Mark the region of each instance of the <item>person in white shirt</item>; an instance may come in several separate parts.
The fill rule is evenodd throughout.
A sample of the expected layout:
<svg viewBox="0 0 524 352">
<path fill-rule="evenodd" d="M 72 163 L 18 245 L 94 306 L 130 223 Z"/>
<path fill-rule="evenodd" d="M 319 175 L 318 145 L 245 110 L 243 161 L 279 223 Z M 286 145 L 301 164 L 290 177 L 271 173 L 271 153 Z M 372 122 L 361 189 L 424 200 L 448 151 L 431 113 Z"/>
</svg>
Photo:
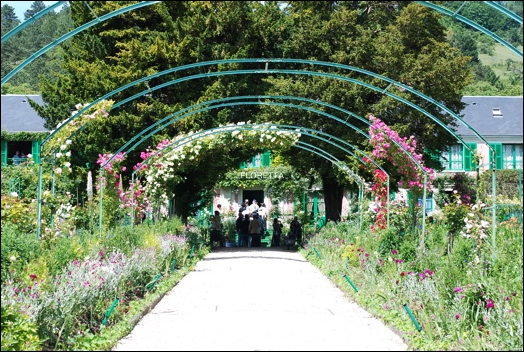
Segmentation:
<svg viewBox="0 0 524 352">
<path fill-rule="evenodd" d="M 250 214 L 258 214 L 259 205 L 258 204 L 256 199 L 253 199 L 253 201 L 251 205 L 249 206 L 249 210 Z"/>
</svg>

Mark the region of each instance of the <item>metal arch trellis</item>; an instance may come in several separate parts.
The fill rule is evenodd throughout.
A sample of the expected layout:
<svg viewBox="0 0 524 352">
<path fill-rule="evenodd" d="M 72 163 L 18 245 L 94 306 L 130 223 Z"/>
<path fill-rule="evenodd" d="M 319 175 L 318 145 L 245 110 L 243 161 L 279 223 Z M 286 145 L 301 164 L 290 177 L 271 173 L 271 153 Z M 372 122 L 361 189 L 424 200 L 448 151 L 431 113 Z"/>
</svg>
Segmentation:
<svg viewBox="0 0 524 352">
<path fill-rule="evenodd" d="M 430 117 L 457 138 L 465 146 L 471 150 L 467 144 L 458 136 L 439 120 L 415 104 L 386 91 L 393 83 L 406 90 L 412 91 L 415 94 L 437 105 L 448 112 L 456 119 L 471 128 L 481 140 L 485 141 L 486 145 L 492 149 L 493 156 L 495 153 L 493 147 L 470 126 L 443 105 L 436 102 L 432 99 L 413 89 L 400 83 L 369 71 L 345 65 L 307 60 L 295 59 L 235 59 L 231 60 L 220 60 L 202 63 L 192 64 L 167 70 L 138 80 L 109 93 L 109 96 L 115 94 L 120 91 L 141 81 L 145 81 L 154 77 L 165 74 L 168 72 L 174 72 L 189 67 L 196 67 L 218 63 L 247 62 L 266 62 L 266 70 L 245 70 L 216 72 L 186 77 L 156 86 L 117 103 L 113 107 L 122 105 L 127 102 L 154 90 L 183 81 L 191 79 L 230 74 L 263 73 L 265 74 L 273 72 L 278 73 L 304 74 L 324 76 L 349 81 L 383 93 L 412 107 Z M 341 76 L 330 74 L 307 71 L 285 70 L 268 70 L 267 66 L 269 62 L 294 62 L 337 67 L 341 67 L 370 75 L 390 82 L 390 84 L 385 90 L 361 81 Z M 107 95 L 86 106 L 75 115 L 68 119 L 42 142 L 41 149 L 45 143 L 53 134 L 58 132 L 63 126 L 92 106 L 105 98 Z M 493 225 L 493 237 L 492 241 L 495 245 L 496 224 L 494 220 Z M 495 175 L 493 175 L 493 195 L 496 191 L 496 182 Z M 496 201 L 494 196 L 493 217 L 495 217 L 495 213 Z"/>
<path fill-rule="evenodd" d="M 152 135 L 160 131 L 169 125 L 186 117 L 193 114 L 212 109 L 229 106 L 252 104 L 250 105 L 272 105 L 290 107 L 307 110 L 318 114 L 326 116 L 352 128 L 363 135 L 368 139 L 371 138 L 366 133 L 345 121 L 323 111 L 299 105 L 279 103 L 272 102 L 268 103 L 258 101 L 256 102 L 241 102 L 220 104 L 187 113 L 167 122 L 145 136 L 128 149 L 124 150 L 133 141 L 148 130 L 153 128 L 166 120 L 199 106 L 205 105 L 208 102 L 205 102 L 186 108 L 163 119 L 162 119 L 133 137 L 133 138 L 109 157 L 105 164 L 100 166 L 102 167 L 111 162 L 118 153 L 123 152 L 127 154 Z M 423 208 L 423 218 L 422 225 L 425 230 L 425 202 L 427 195 L 427 182 L 428 174 L 422 165 L 415 159 L 413 155 L 406 150 L 401 144 L 396 141 L 393 141 L 417 166 L 424 174 Z M 387 220 L 389 225 L 389 179 L 388 182 L 388 205 Z M 233 97 L 227 98 L 213 100 L 213 102 L 218 102 L 222 100 L 227 100 L 244 97 Z M 339 108 L 345 112 L 350 113 L 349 111 Z"/>
<path fill-rule="evenodd" d="M 6 77 L 2 78 L 2 86 L 11 77 L 15 74 L 27 64 L 53 47 L 59 44 L 63 41 L 83 30 L 97 23 L 98 23 L 122 13 L 133 9 L 153 4 L 158 2 L 141 2 L 141 3 L 129 6 L 125 8 L 117 10 L 100 17 L 95 20 L 85 24 L 56 40 L 52 44 L 41 50 L 36 55 L 32 55 L 29 59 L 25 61 L 11 72 Z M 463 16 L 457 16 L 457 13 L 449 13 L 445 11 L 440 11 L 443 13 L 459 19 L 467 23 L 480 30 L 484 33 L 490 36 L 507 47 L 507 43 L 500 38 L 472 21 L 464 21 L 465 17 Z M 2 43 L 15 33 L 28 25 L 31 20 L 33 21 L 37 18 L 51 10 L 47 8 L 38 13 L 31 19 L 26 21 L 2 37 Z M 497 9 L 506 15 L 522 23 L 522 18 L 490 1 L 484 1 L 489 5 Z M 437 6 L 427 2 L 418 2 L 419 4 L 440 10 L 432 6 Z M 495 196 L 496 180 L 493 183 L 493 199 Z M 494 238 L 496 229 L 495 227 L 493 230 L 493 246 L 495 246 Z M 493 148 L 487 144 L 491 149 L 494 161 L 495 152 Z M 493 168 L 493 180 L 495 180 L 495 171 Z M 521 56 L 522 58 L 522 52 L 517 52 Z M 58 6 L 58 3 L 52 6 Z M 467 127 L 474 131 L 471 127 Z M 494 206 L 494 211 L 495 213 L 495 204 Z"/>
<path fill-rule="evenodd" d="M 290 133 L 297 133 L 307 135 L 316 139 L 322 140 L 352 155 L 360 161 L 365 166 L 366 162 L 349 150 L 332 141 L 331 138 L 328 139 L 318 136 L 318 131 L 297 126 L 287 125 L 269 124 L 265 124 L 248 124 L 223 126 L 203 131 L 201 131 L 185 137 L 166 146 L 164 148 L 149 156 L 141 165 L 147 164 L 151 160 L 157 155 L 164 152 L 169 148 L 175 148 L 184 145 L 213 134 L 226 133 L 239 130 L 247 130 L 251 131 L 257 128 L 268 128 L 273 131 L 286 131 Z M 366 154 L 350 144 L 326 133 L 321 133 L 329 137 L 333 137 L 343 144 L 350 146 L 359 151 L 371 161 L 377 168 L 381 169 L 388 178 L 388 190 L 389 188 L 389 174 L 377 163 L 373 159 L 368 157 Z M 348 167 L 344 165 L 343 170 L 348 173 L 350 173 L 361 180 L 363 187 L 364 181 L 360 177 L 352 172 Z M 135 174 L 142 168 L 138 168 L 132 172 L 132 185 L 134 185 Z M 100 207 L 100 229 L 102 225 L 102 207 Z M 102 178 L 103 175 L 104 165 L 101 165 L 100 174 Z M 134 208 L 132 208 L 132 217 L 134 217 Z M 328 154 L 327 152 L 322 150 L 323 154 Z M 363 189 L 361 189 L 361 194 L 363 193 Z M 131 203 L 134 204 L 134 199 Z"/>
<path fill-rule="evenodd" d="M 404 84 L 378 74 L 362 69 L 346 65 L 326 62 L 298 59 L 232 59 L 228 60 L 219 60 L 188 65 L 184 67 L 196 67 L 210 64 L 227 63 L 254 62 L 265 62 L 266 65 L 265 70 L 244 70 L 213 72 L 186 77 L 174 80 L 148 89 L 123 100 L 112 107 L 115 108 L 129 101 L 131 101 L 150 92 L 164 87 L 191 79 L 230 74 L 243 74 L 252 73 L 261 74 L 276 73 L 299 74 L 320 76 L 338 79 L 360 85 L 379 92 L 395 99 L 413 108 L 429 117 L 451 134 L 469 150 L 474 152 L 461 138 L 438 119 L 417 105 L 392 93 L 388 92 L 389 87 L 393 85 L 410 92 L 437 106 L 469 129 L 484 142 L 491 152 L 492 160 L 490 167 L 492 171 L 492 193 L 493 197 L 492 232 L 492 244 L 494 249 L 496 246 L 495 240 L 496 234 L 496 193 L 495 150 L 474 128 L 445 106 L 439 103 L 433 99 Z M 268 62 L 303 63 L 313 65 L 336 67 L 365 74 L 389 82 L 389 85 L 384 89 L 366 83 L 359 80 L 337 75 L 319 72 L 288 70 L 268 70 Z M 155 77 L 180 70 L 183 66 L 163 71 L 135 81 L 136 83 L 143 82 Z M 110 96 L 128 87 L 128 85 L 114 91 Z M 74 115 L 69 119 L 74 119 Z"/>
<path fill-rule="evenodd" d="M 461 5 L 458 10 L 454 12 L 449 10 L 445 8 L 426 1 L 415 1 L 418 3 L 440 12 L 451 17 L 467 24 L 496 40 L 498 42 L 514 52 L 515 53 L 522 58 L 524 54 L 508 42 L 503 39 L 496 34 L 481 26 L 475 22 L 468 19 L 467 17 L 459 15 L 458 13 L 466 2 Z M 483 2 L 491 6 L 500 11 L 507 16 L 517 21 L 522 25 L 522 18 L 518 16 L 510 11 L 495 3 L 491 1 L 485 1 Z"/>
<path fill-rule="evenodd" d="M 369 136 L 359 129 L 348 123 L 347 122 L 337 118 L 334 116 L 321 111 L 305 107 L 295 105 L 287 104 L 279 104 L 285 106 L 292 106 L 305 109 L 319 113 L 330 117 L 338 121 L 351 127 L 356 130 L 367 138 L 369 138 Z M 405 150 L 401 145 L 394 141 L 416 164 L 421 170 L 424 174 L 425 179 L 424 184 L 424 201 L 426 197 L 426 191 L 427 173 L 423 168 L 410 153 Z M 359 116 L 352 113 L 348 111 L 332 105 L 326 104 L 341 111 L 343 111 L 349 115 L 355 116 L 359 119 L 369 124 L 369 122 Z M 388 181 L 388 210 L 387 214 L 388 218 L 388 225 L 389 223 L 389 178 Z M 131 142 L 139 136 L 135 136 L 123 147 L 119 150 L 116 154 L 121 151 Z M 158 122 L 150 128 L 173 116 L 171 115 Z M 311 99 L 299 98 L 295 98 L 299 100 L 304 100 L 308 101 L 313 102 Z M 425 217 L 425 211 L 423 211 L 423 227 L 424 229 Z M 195 107 L 192 106 L 181 111 L 186 111 Z M 257 104 L 266 104 L 268 103 L 263 103 L 257 102 Z M 146 131 L 151 128 L 144 130 L 139 135 Z M 109 162 L 114 158 L 112 157 L 107 161 Z M 215 106 L 212 108 L 217 108 L 221 106 Z M 37 229 L 37 233 L 39 233 L 39 226 Z M 39 193 L 39 199 L 41 198 L 40 191 Z M 41 214 L 40 209 L 37 214 Z M 286 97 L 290 99 L 295 97 Z M 224 98 L 227 99 L 235 99 L 233 98 Z M 36 223 L 40 223 L 39 219 Z M 318 104 L 318 101 L 313 101 Z M 132 149 L 137 145 L 136 143 Z M 423 204 L 425 207 L 425 200 Z M 270 97 L 269 95 L 264 97 Z M 238 105 L 238 103 L 232 105 Z M 146 137 L 148 137 L 152 134 L 150 134 Z M 38 188 L 41 190 L 41 187 Z"/>
<path fill-rule="evenodd" d="M 267 64 L 264 70 L 242 70 L 211 72 L 189 76 L 173 80 L 145 90 L 121 101 L 113 105 L 111 110 L 121 106 L 126 103 L 159 89 L 182 82 L 194 79 L 225 75 L 248 74 L 267 74 L 274 73 L 297 74 L 317 76 L 333 78 L 356 84 L 381 93 L 409 106 L 429 117 L 451 134 L 469 150 L 474 151 L 456 133 L 434 116 L 414 103 L 389 92 L 388 89 L 393 85 L 397 86 L 414 94 L 445 111 L 458 122 L 463 124 L 485 143 L 486 143 L 494 154 L 494 149 L 476 130 L 448 108 L 429 97 L 408 86 L 396 81 L 375 73 L 355 67 L 341 64 L 319 61 L 296 59 L 230 59 L 226 60 L 216 60 L 186 65 L 170 69 L 136 80 L 102 96 L 78 111 L 73 115 L 67 119 L 42 142 L 44 144 L 63 127 L 100 101 L 107 99 L 124 90 L 137 84 L 145 82 L 163 75 L 191 68 L 201 67 L 218 64 L 231 63 L 250 63 L 257 62 Z M 305 64 L 340 68 L 365 74 L 377 78 L 389 83 L 385 89 L 351 78 L 334 74 L 312 71 L 268 69 L 268 62 L 281 63 L 300 63 Z"/>
<path fill-rule="evenodd" d="M 295 146 L 305 150 L 313 152 L 318 155 L 325 158 L 327 160 L 332 162 L 343 171 L 351 173 L 355 180 L 359 180 L 361 182 L 356 182 L 359 186 L 358 202 L 359 222 L 359 228 L 362 229 L 363 220 L 362 205 L 362 200 L 364 192 L 365 182 L 359 175 L 355 173 L 350 169 L 341 161 L 332 155 L 333 154 L 328 153 L 322 149 L 308 143 L 298 141 Z M 331 159 L 328 158 L 331 157 Z"/>
<path fill-rule="evenodd" d="M 169 125 L 186 117 L 193 114 L 208 110 L 222 107 L 248 104 L 255 105 L 272 105 L 290 107 L 302 109 L 326 116 L 354 129 L 369 139 L 369 135 L 347 122 L 323 111 L 299 105 L 280 103 L 255 101 L 257 102 L 238 102 L 215 105 L 197 110 L 192 109 L 204 105 L 209 102 L 200 103 L 186 108 L 176 113 L 167 116 L 136 135 L 113 154 L 101 167 L 103 167 L 112 161 L 116 155 L 123 151 L 126 155 L 152 135 L 160 131 Z M 424 178 L 422 219 L 422 237 L 421 244 L 424 244 L 425 218 L 425 210 L 427 194 L 427 189 L 428 173 L 420 163 L 399 143 L 393 140 L 393 141 L 417 166 L 424 174 Z M 133 141 L 147 131 L 167 120 L 169 121 L 159 127 L 145 136 L 128 149 L 125 150 Z M 389 226 L 389 188 L 390 188 L 388 175 L 387 222 Z M 219 102 L 225 100 L 238 99 L 247 97 L 232 97 L 214 100 L 210 102 Z M 192 111 L 180 116 L 173 120 L 170 120 L 173 117 L 179 115 L 188 110 Z M 331 105 L 321 102 L 308 99 L 307 100 L 323 105 Z M 352 113 L 344 109 L 337 107 L 340 110 L 352 115 Z M 305 98 L 296 98 L 300 100 Z M 360 116 L 356 115 L 364 121 Z M 370 124 L 368 120 L 366 124 Z M 265 97 L 272 97 L 270 96 L 262 96 Z"/>
<path fill-rule="evenodd" d="M 18 72 L 37 58 L 52 48 L 80 32 L 94 25 L 128 11 L 158 3 L 163 1 L 144 1 L 137 4 L 131 5 L 96 18 L 96 19 L 82 25 L 52 42 L 29 57 L 7 74 L 1 81 L 2 85 Z M 438 11 L 455 19 L 457 19 L 479 30 L 516 53 L 522 58 L 522 52 L 517 49 L 497 35 L 465 17 L 457 14 L 459 12 L 452 12 L 430 2 L 422 1 L 415 1 L 419 4 Z M 24 28 L 38 18 L 42 16 L 58 6 L 65 2 L 61 1 L 43 10 L 36 14 L 32 18 L 25 21 L 3 36 L 0 41 L 3 43 L 13 35 Z M 492 1 L 484 1 L 484 2 L 500 11 L 507 16 L 517 21 L 522 24 L 522 18 Z"/>
</svg>

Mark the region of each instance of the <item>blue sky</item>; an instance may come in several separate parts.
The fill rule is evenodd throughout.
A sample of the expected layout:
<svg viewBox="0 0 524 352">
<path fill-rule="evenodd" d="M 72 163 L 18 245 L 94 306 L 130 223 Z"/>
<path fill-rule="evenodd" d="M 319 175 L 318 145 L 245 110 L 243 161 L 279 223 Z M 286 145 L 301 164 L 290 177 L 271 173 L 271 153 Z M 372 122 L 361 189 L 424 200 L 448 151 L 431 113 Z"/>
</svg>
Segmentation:
<svg viewBox="0 0 524 352">
<path fill-rule="evenodd" d="M 7 4 L 15 9 L 15 12 L 19 20 L 23 21 L 24 19 L 24 12 L 29 9 L 34 1 L 1 1 L 2 6 Z M 55 1 L 43 1 L 46 6 L 49 6 L 57 2 Z"/>
</svg>

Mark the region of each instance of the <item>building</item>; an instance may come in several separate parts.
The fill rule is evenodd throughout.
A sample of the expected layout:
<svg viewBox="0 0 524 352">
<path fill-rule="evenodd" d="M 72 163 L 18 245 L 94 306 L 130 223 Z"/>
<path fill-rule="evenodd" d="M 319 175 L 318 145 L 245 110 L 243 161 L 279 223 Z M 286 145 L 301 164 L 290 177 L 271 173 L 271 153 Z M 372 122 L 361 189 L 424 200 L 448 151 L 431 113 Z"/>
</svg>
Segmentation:
<svg viewBox="0 0 524 352">
<path fill-rule="evenodd" d="M 497 170 L 508 169 L 523 169 L 523 96 L 503 96 L 499 97 L 483 96 L 464 96 L 462 100 L 467 104 L 465 109 L 460 113 L 464 115 L 463 120 L 477 131 L 489 145 L 495 149 L 496 155 L 495 165 Z M 471 152 L 461 144 L 457 143 L 451 147 L 449 151 L 442 156 L 441 160 L 445 166 L 444 173 L 455 172 L 462 172 L 475 173 L 477 167 Z M 491 155 L 489 146 L 483 141 L 465 125 L 460 123 L 456 133 L 478 154 L 480 161 L 478 165 L 480 172 L 490 169 Z"/>
<path fill-rule="evenodd" d="M 1 95 L 1 129 L 2 133 L 1 146 L 1 166 L 12 164 L 12 158 L 17 150 L 26 155 L 31 154 L 37 163 L 40 159 L 40 143 L 50 131 L 43 126 L 45 122 L 29 104 L 28 98 L 40 104 L 44 104 L 41 96 L 37 95 Z"/>
</svg>

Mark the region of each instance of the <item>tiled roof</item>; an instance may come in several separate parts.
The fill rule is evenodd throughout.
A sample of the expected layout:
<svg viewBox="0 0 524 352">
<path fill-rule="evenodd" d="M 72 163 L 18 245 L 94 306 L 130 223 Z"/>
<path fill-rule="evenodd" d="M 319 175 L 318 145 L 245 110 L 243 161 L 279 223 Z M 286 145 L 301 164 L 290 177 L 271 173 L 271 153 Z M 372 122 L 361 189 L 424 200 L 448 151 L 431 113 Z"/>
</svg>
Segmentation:
<svg viewBox="0 0 524 352">
<path fill-rule="evenodd" d="M 523 96 L 513 96 L 509 97 L 505 96 L 496 97 L 486 96 L 464 96 L 462 100 L 467 104 L 465 108 L 459 115 L 464 115 L 464 121 L 468 124 L 483 137 L 498 136 L 523 136 Z M 44 104 L 40 95 L 2 95 L 1 115 L 1 120 L 2 130 L 6 130 L 10 132 L 44 132 L 49 131 L 43 127 L 45 121 L 30 106 L 26 99 L 29 98 L 35 101 L 39 104 Z M 462 123 L 458 123 L 457 134 L 461 136 L 473 136 L 476 134 Z M 494 117 L 493 113 L 495 109 L 500 109 L 501 117 Z"/>
<path fill-rule="evenodd" d="M 460 115 L 464 115 L 464 121 L 468 124 L 483 137 L 498 136 L 523 136 L 523 96 L 465 96 L 461 99 L 467 105 Z M 457 134 L 463 136 L 471 136 L 475 135 L 473 131 L 461 123 L 458 123 Z M 496 111 L 500 111 L 501 115 L 493 116 Z"/>
<path fill-rule="evenodd" d="M 44 126 L 45 122 L 29 104 L 28 98 L 35 101 L 40 105 L 44 104 L 40 95 L 12 95 L 1 95 L 1 129 L 10 132 L 49 132 Z"/>
</svg>

